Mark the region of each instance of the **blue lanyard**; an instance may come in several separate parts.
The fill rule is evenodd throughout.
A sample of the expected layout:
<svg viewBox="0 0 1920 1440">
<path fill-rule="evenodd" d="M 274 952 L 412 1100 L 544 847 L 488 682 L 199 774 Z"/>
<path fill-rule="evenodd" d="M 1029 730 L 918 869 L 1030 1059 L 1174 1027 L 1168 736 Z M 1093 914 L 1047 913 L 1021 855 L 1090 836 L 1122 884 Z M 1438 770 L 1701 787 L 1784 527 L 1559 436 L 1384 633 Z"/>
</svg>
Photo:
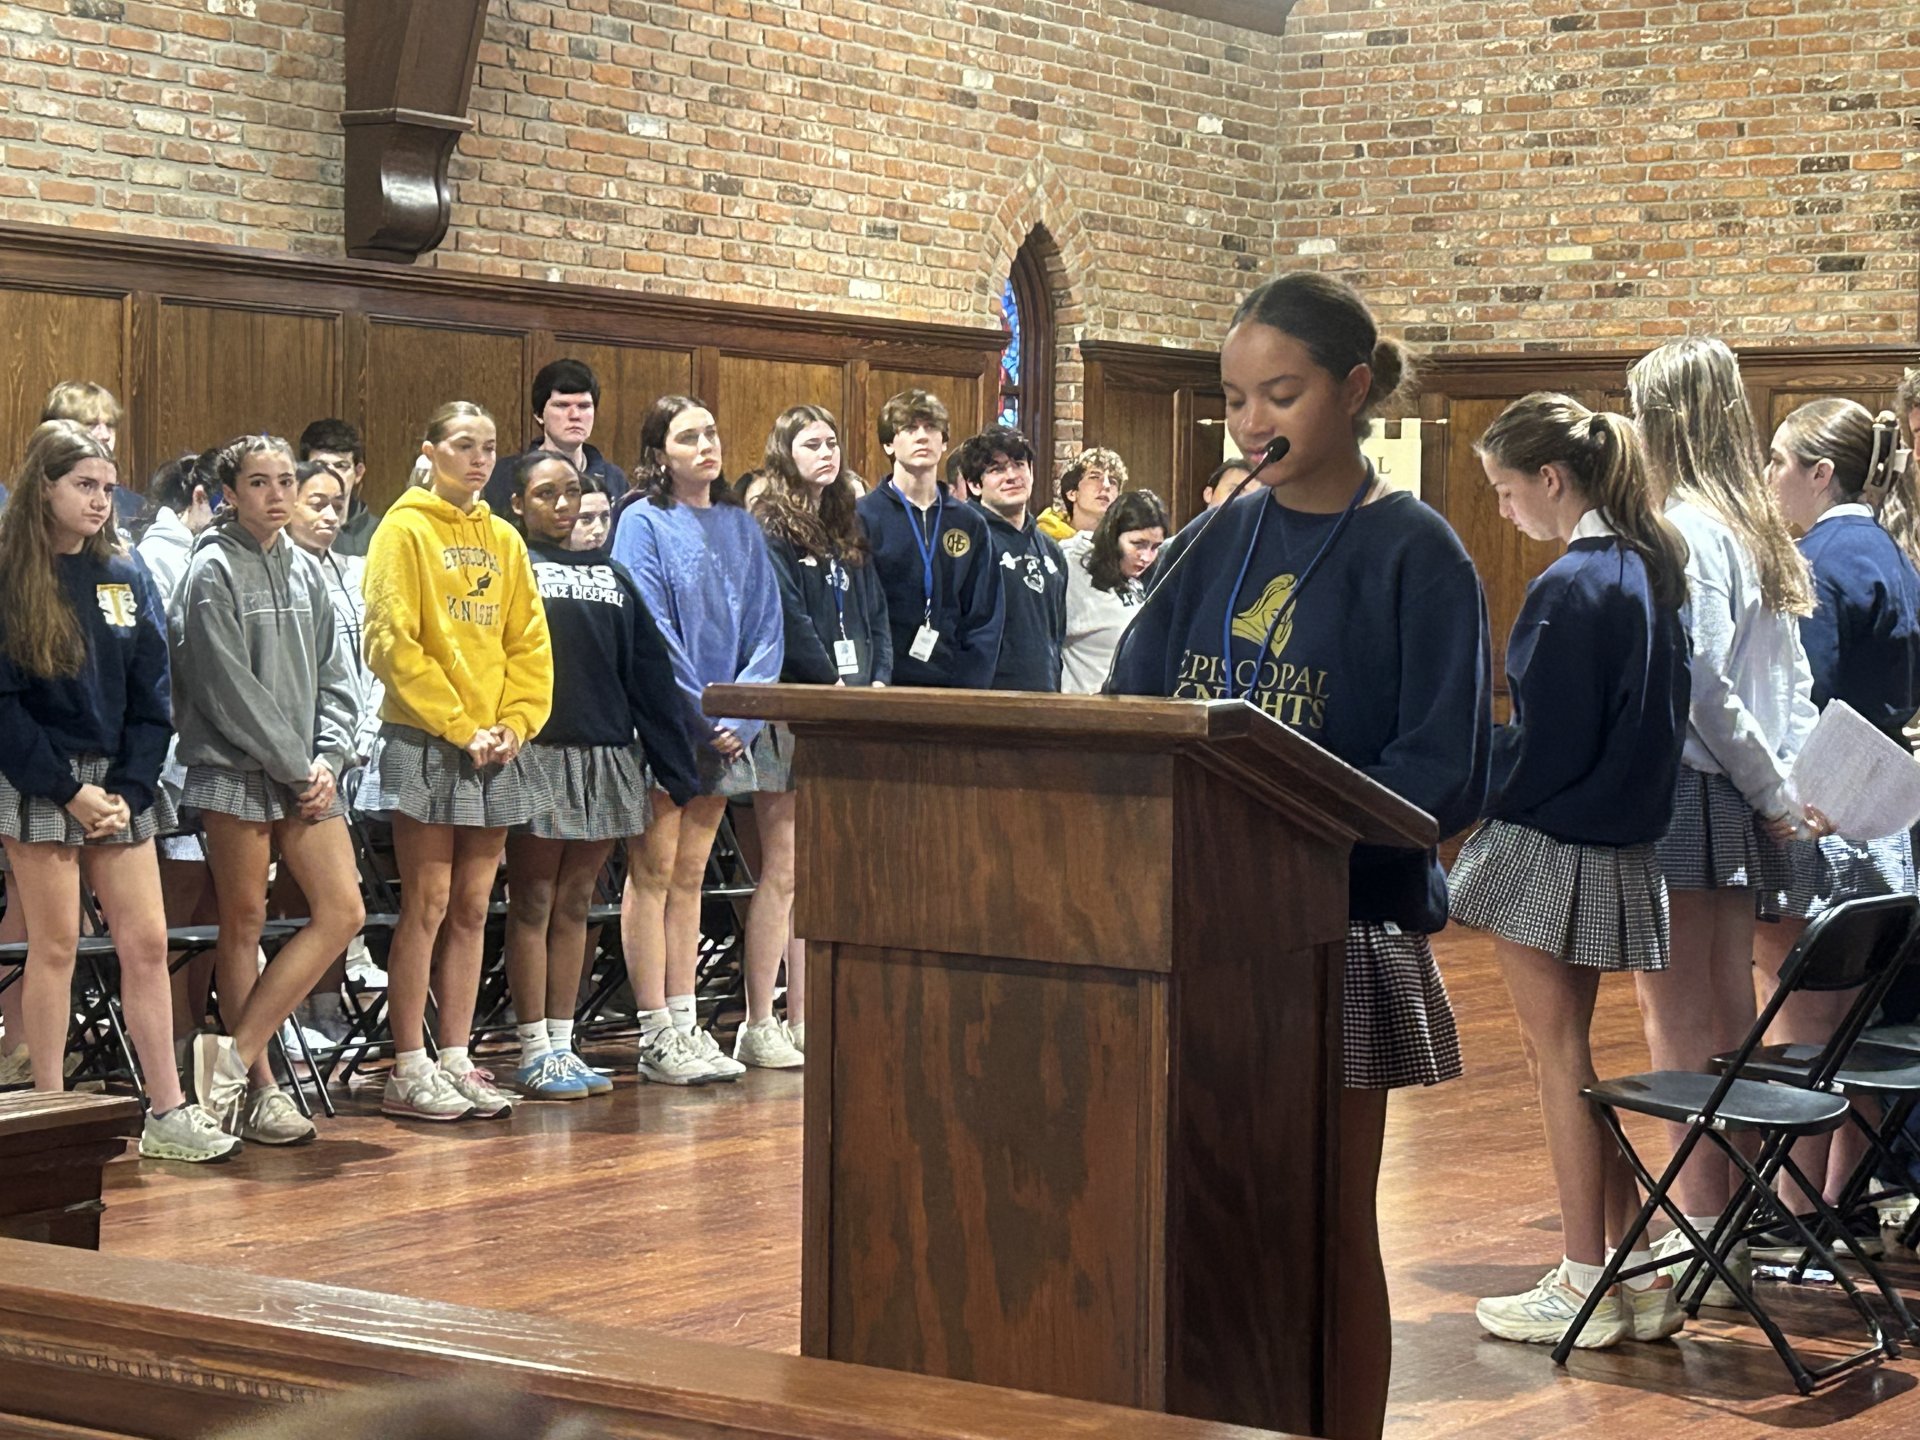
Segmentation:
<svg viewBox="0 0 1920 1440">
<path fill-rule="evenodd" d="M 844 641 L 847 637 L 844 615 L 844 596 L 840 582 L 848 575 L 836 557 L 829 554 L 828 563 L 827 581 L 836 609 L 840 638 Z"/>
<path fill-rule="evenodd" d="M 1374 484 L 1375 474 L 1370 464 L 1365 476 L 1336 523 L 1271 619 L 1256 655 L 1253 682 L 1244 698 L 1237 691 L 1231 651 L 1232 629 L 1238 602 L 1251 561 L 1257 548 L 1262 526 L 1269 508 L 1278 504 L 1270 495 L 1262 500 L 1253 533 L 1237 574 L 1223 618 L 1222 637 L 1222 658 L 1227 699 L 1250 698 L 1257 688 L 1260 665 L 1270 648 L 1281 621 L 1290 615 L 1306 585 L 1329 552 Z"/>
<path fill-rule="evenodd" d="M 946 500 L 944 492 L 937 490 L 933 521 L 933 534 L 931 538 L 923 533 L 920 520 L 913 506 L 890 478 L 886 485 L 905 512 L 923 563 L 923 583 L 925 599 L 925 619 L 930 622 L 935 590 L 934 547 L 940 532 Z"/>
</svg>

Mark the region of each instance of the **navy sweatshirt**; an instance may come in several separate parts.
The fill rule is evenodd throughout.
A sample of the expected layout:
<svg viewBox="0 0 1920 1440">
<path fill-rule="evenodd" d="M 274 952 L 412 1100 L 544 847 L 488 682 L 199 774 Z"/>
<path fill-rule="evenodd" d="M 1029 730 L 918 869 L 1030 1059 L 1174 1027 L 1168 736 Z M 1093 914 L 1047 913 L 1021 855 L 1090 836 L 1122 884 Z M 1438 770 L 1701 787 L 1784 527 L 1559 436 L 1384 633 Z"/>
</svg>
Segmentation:
<svg viewBox="0 0 1920 1440">
<path fill-rule="evenodd" d="M 134 816 L 153 806 L 156 782 L 172 735 L 165 609 L 146 568 L 130 554 L 117 554 L 101 565 L 80 554 L 56 559 L 59 580 L 84 633 L 88 655 L 77 677 L 53 679 L 32 675 L 14 663 L 4 650 L 5 617 L 0 614 L 0 771 L 20 793 L 65 805 L 79 792 L 68 762 L 83 755 L 105 755 L 112 762 L 103 788 L 123 798 Z"/>
<path fill-rule="evenodd" d="M 1444 838 L 1478 818 L 1486 796 L 1490 742 L 1491 653 L 1484 600 L 1473 564 L 1444 519 L 1408 493 L 1395 493 L 1357 510 L 1261 656 L 1256 654 L 1283 599 L 1339 521 L 1337 516 L 1292 512 L 1260 488 L 1228 504 L 1191 561 L 1172 569 L 1209 517 L 1203 511 L 1163 551 L 1160 568 L 1170 587 L 1141 608 L 1128 631 L 1112 688 L 1118 693 L 1202 699 L 1228 698 L 1222 628 L 1241 563 L 1254 546 L 1231 622 L 1233 692 L 1434 816 Z M 1350 918 L 1428 934 L 1445 927 L 1447 912 L 1446 881 L 1435 851 L 1356 845 L 1350 867 Z"/>
<path fill-rule="evenodd" d="M 1830 514 L 1816 522 L 1799 544 L 1812 570 L 1816 594 L 1816 611 L 1800 620 L 1800 633 L 1813 674 L 1813 703 L 1820 708 L 1839 698 L 1898 742 L 1904 725 L 1920 710 L 1920 572 L 1869 513 Z"/>
<path fill-rule="evenodd" d="M 988 526 L 1002 580 L 1006 615 L 992 689 L 1059 692 L 1066 625 L 1068 571 L 1059 543 L 1041 532 L 1032 516 L 1025 517 L 1024 527 L 1016 527 L 984 506 L 974 502 Z"/>
<path fill-rule="evenodd" d="M 992 686 L 1005 619 L 1003 588 L 984 516 L 970 505 L 954 500 L 943 483 L 935 506 L 923 511 L 909 504 L 890 479 L 858 501 L 858 513 L 865 526 L 890 617 L 894 655 L 894 683 L 901 685 L 984 689 Z M 930 622 L 941 636 L 929 661 L 914 660 L 909 650 L 929 610 L 921 545 L 930 538 L 933 566 Z"/>
<path fill-rule="evenodd" d="M 1575 538 L 1566 553 L 1531 584 L 1510 638 L 1506 660 L 1513 719 L 1494 731 L 1490 817 L 1533 827 L 1563 842 L 1605 846 L 1652 844 L 1668 831 L 1690 704 L 1690 646 L 1681 608 L 1656 608 L 1642 557 L 1613 537 Z"/>
<path fill-rule="evenodd" d="M 856 565 L 844 565 L 835 559 L 804 555 L 788 540 L 768 534 L 768 546 L 782 600 L 785 644 L 781 680 L 787 683 L 863 686 L 892 684 L 894 657 L 886 597 L 870 555 Z M 844 636 L 855 644 L 859 669 L 842 677 L 835 662 L 833 645 Z"/>
<path fill-rule="evenodd" d="M 535 743 L 554 746 L 625 747 L 639 737 L 656 784 L 682 805 L 699 792 L 695 762 L 683 723 L 680 697 L 668 648 L 629 571 L 599 552 L 576 552 L 529 538 L 529 550 L 551 637 L 554 671 L 554 706 Z"/>
</svg>

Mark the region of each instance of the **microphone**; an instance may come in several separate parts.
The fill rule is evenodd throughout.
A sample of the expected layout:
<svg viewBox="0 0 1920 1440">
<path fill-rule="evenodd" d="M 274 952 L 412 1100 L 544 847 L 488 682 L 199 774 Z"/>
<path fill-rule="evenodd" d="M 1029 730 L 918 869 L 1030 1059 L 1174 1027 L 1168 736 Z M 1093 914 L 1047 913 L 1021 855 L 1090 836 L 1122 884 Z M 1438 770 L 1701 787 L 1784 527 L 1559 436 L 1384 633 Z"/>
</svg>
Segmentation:
<svg viewBox="0 0 1920 1440">
<path fill-rule="evenodd" d="M 1129 641 L 1135 633 L 1138 621 L 1158 596 L 1167 588 L 1167 584 L 1198 548 L 1207 531 L 1232 502 L 1270 465 L 1284 458 L 1291 451 L 1290 439 L 1279 435 L 1266 447 L 1259 460 L 1205 520 L 1192 541 L 1168 569 L 1158 577 L 1121 637 L 1100 690 L 1101 694 L 1112 694 L 1114 678 Z"/>
</svg>

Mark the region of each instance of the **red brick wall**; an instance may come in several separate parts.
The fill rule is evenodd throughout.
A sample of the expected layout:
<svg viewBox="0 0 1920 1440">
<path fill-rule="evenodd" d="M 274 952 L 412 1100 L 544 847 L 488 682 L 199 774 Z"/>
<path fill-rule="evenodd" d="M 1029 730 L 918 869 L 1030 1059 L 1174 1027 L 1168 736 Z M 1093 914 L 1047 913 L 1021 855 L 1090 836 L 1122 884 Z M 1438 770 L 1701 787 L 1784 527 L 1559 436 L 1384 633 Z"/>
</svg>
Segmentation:
<svg viewBox="0 0 1920 1440">
<path fill-rule="evenodd" d="M 1438 0 L 1300 0 L 1284 43 L 1283 84 L 1296 103 L 1280 158 L 1280 250 L 1354 279 L 1401 334 L 1436 349 L 1635 344 L 1709 330 L 1752 344 L 1912 340 L 1920 301 L 1913 241 L 1920 214 L 1912 94 L 1920 85 L 1920 12 L 1907 0 L 1729 0 L 1652 4 L 1623 0 Z"/>
</svg>

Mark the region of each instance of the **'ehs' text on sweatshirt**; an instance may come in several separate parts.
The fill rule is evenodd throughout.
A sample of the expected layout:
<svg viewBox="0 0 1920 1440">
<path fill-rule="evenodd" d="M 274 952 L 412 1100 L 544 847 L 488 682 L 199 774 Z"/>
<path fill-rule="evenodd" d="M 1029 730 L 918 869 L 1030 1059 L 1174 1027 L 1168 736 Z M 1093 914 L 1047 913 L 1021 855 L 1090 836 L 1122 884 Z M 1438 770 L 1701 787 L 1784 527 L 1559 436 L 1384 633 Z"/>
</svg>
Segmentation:
<svg viewBox="0 0 1920 1440">
<path fill-rule="evenodd" d="M 988 527 L 1001 580 L 1006 615 L 992 685 L 993 689 L 1021 691 L 1060 691 L 1067 624 L 1068 565 L 1058 543 L 1043 533 L 1030 515 L 1018 527 L 982 505 L 975 505 Z"/>
<path fill-rule="evenodd" d="M 986 689 L 992 686 L 1005 620 L 1003 586 L 985 519 L 971 505 L 955 501 L 943 483 L 934 504 L 924 509 L 907 500 L 890 479 L 858 501 L 858 513 L 866 529 L 886 599 L 892 630 L 895 684 L 915 686 Z M 930 625 L 940 637 L 928 661 L 914 660 L 911 650 L 922 624 Z"/>
<path fill-rule="evenodd" d="M 1821 710 L 1838 698 L 1901 744 L 1901 731 L 1920 707 L 1920 572 L 1864 504 L 1848 503 L 1829 508 L 1799 542 L 1813 573 L 1816 601 L 1814 614 L 1800 619 L 1799 630 L 1810 668 L 1812 703 Z"/>
</svg>

